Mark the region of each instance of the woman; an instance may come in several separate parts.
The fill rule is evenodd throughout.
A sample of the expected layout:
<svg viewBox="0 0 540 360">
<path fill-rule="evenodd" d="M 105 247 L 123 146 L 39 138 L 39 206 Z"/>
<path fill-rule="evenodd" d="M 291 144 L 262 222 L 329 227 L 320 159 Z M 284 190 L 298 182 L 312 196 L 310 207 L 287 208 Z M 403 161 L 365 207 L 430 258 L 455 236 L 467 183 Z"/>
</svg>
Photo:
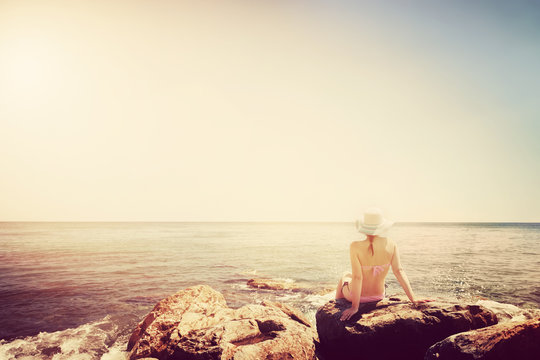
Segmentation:
<svg viewBox="0 0 540 360">
<path fill-rule="evenodd" d="M 352 273 L 346 273 L 339 282 L 336 291 L 336 299 L 344 298 L 351 302 L 351 306 L 342 313 L 341 320 L 345 321 L 352 317 L 358 310 L 361 303 L 377 302 L 383 299 L 385 295 L 385 279 L 391 267 L 394 274 L 411 302 L 415 304 L 431 301 L 430 299 L 416 299 L 400 262 L 399 252 L 395 243 L 384 236 L 385 232 L 392 226 L 393 222 L 384 219 L 380 209 L 374 208 L 364 212 L 363 220 L 356 223 L 358 231 L 366 235 L 366 240 L 351 242 L 350 254 Z"/>
</svg>

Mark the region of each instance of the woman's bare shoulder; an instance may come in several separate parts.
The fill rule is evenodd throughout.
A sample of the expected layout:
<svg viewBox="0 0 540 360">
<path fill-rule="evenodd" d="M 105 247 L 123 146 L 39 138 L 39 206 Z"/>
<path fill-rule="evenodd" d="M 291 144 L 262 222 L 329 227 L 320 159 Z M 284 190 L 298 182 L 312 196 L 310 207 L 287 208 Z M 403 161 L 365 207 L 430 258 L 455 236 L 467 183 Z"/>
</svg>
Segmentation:
<svg viewBox="0 0 540 360">
<path fill-rule="evenodd" d="M 393 240 L 389 238 L 385 238 L 385 242 L 383 243 L 382 244 L 385 249 L 390 252 L 393 252 L 393 250 L 396 246 L 396 244 Z"/>
</svg>

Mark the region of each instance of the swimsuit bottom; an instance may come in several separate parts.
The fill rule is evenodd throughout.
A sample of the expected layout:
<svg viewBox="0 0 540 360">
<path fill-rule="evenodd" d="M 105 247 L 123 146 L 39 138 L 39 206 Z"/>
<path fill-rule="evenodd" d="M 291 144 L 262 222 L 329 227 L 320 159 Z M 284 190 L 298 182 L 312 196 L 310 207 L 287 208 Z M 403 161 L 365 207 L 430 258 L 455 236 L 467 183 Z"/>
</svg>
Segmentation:
<svg viewBox="0 0 540 360">
<path fill-rule="evenodd" d="M 380 295 L 365 296 L 361 296 L 360 299 L 360 303 L 376 302 L 384 299 L 385 296 L 384 293 Z"/>
<path fill-rule="evenodd" d="M 376 302 L 381 300 L 384 299 L 385 295 L 384 291 L 383 293 L 379 295 L 363 296 L 360 297 L 360 303 L 363 303 Z M 349 284 L 346 280 L 343 284 L 342 289 L 346 286 L 348 287 Z"/>
</svg>

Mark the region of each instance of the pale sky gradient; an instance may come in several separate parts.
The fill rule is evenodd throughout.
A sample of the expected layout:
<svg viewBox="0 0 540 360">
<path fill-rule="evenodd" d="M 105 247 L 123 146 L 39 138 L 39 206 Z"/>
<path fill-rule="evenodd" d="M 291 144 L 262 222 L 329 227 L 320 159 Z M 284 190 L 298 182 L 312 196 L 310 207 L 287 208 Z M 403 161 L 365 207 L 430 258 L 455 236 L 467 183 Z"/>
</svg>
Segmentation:
<svg viewBox="0 0 540 360">
<path fill-rule="evenodd" d="M 0 1 L 0 221 L 352 221 L 368 206 L 381 206 L 395 221 L 540 221 L 540 7 L 529 1 L 339 1 L 139 1 Z"/>
</svg>

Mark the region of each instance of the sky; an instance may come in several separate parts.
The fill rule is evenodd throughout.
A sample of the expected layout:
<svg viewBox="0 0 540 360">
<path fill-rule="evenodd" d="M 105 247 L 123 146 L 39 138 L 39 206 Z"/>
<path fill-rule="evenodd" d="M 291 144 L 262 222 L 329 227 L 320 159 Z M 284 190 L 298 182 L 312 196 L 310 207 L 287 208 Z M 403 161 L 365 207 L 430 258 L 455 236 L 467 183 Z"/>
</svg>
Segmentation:
<svg viewBox="0 0 540 360">
<path fill-rule="evenodd" d="M 354 221 L 367 207 L 378 206 L 394 221 L 485 221 L 540 222 L 540 4 L 533 1 L 278 1 L 274 0 L 168 1 L 12 1 L 0 0 L 0 221 Z"/>
</svg>

